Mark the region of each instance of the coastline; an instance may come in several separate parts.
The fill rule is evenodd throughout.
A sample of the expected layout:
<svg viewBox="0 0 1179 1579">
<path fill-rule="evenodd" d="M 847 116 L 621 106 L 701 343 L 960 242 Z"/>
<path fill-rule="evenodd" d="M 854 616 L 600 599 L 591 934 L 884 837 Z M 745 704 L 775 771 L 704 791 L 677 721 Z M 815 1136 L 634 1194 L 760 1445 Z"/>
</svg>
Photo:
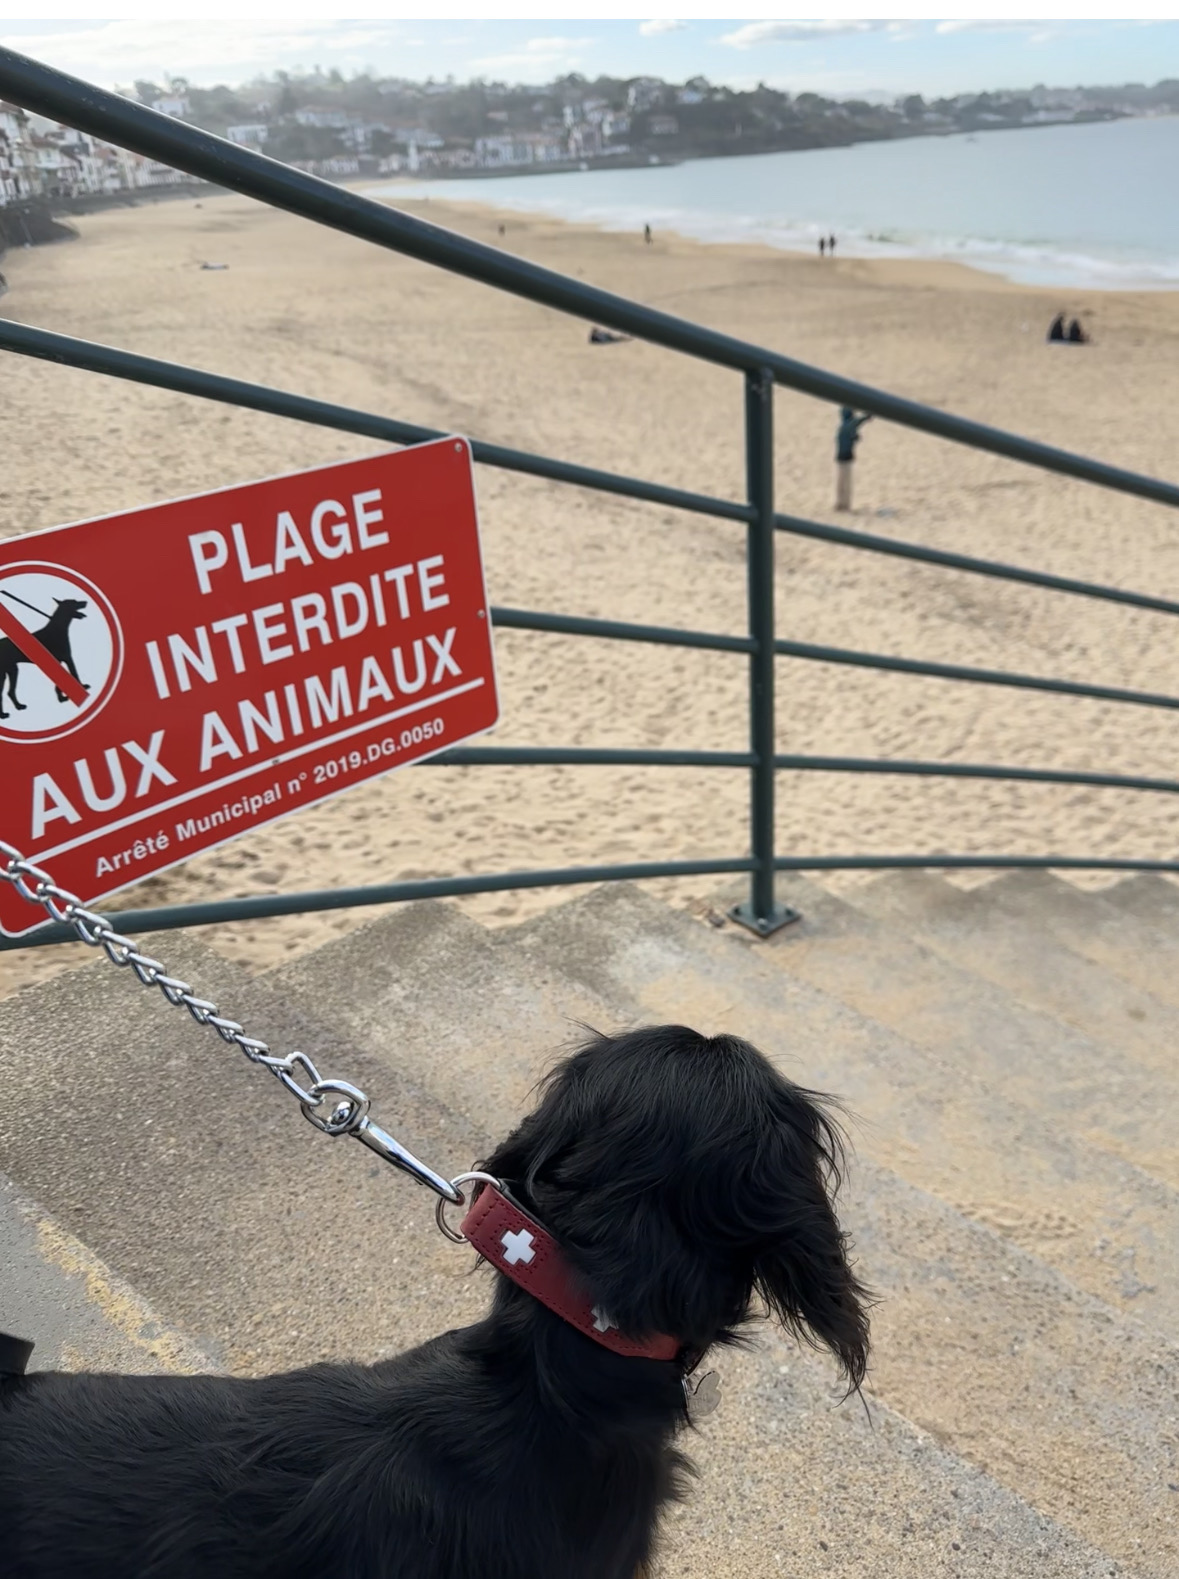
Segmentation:
<svg viewBox="0 0 1179 1579">
<path fill-rule="evenodd" d="M 879 270 L 879 278 L 901 283 L 911 276 L 935 285 L 939 279 L 950 285 L 961 270 L 977 289 L 1010 289 L 1058 296 L 1092 293 L 1103 297 L 1118 295 L 1169 296 L 1179 294 L 1179 277 L 1163 282 L 1131 276 L 1131 281 L 1108 284 L 1086 278 L 1057 282 L 1018 278 L 1010 272 L 1011 265 L 997 262 L 990 267 L 968 257 L 949 257 L 941 253 L 923 253 L 919 250 L 856 251 L 857 243 L 844 238 L 838 261 L 842 265 L 862 265 L 868 273 Z M 626 236 L 641 233 L 641 225 L 615 220 L 573 217 L 537 206 L 521 206 L 466 196 L 458 197 L 422 192 L 422 183 L 406 178 L 356 183 L 358 192 L 405 207 L 434 204 L 458 215 L 469 211 L 497 224 L 510 214 L 517 222 L 544 221 L 599 234 Z M 671 236 L 684 245 L 807 260 L 814 258 L 814 247 L 772 242 L 758 234 L 742 237 L 678 228 L 674 221 L 665 221 L 657 227 L 663 237 Z M 405 185 L 404 197 L 395 190 L 398 184 Z"/>
<path fill-rule="evenodd" d="M 5 316 L 362 409 L 723 497 L 742 496 L 741 380 L 642 343 L 589 346 L 586 324 L 231 196 L 79 215 L 76 244 L 11 254 Z M 1172 470 L 1179 294 L 1080 293 L 1017 285 L 954 263 L 816 258 L 754 245 L 705 245 L 659 232 L 654 239 L 436 200 L 404 204 L 411 211 L 544 265 L 895 392 L 1157 476 Z M 406 769 L 264 829 L 117 896 L 111 908 L 469 872 L 741 853 L 747 836 L 745 776 L 697 769 L 498 767 Z M 782 510 L 976 555 L 1179 598 L 1179 555 L 1169 512 L 877 422 L 864 431 L 851 515 L 832 517 L 834 411 L 785 390 L 776 397 L 777 493 Z M 0 433 L 9 457 L 0 533 L 22 532 L 364 453 L 380 447 L 358 438 L 12 356 Z M 1167 623 L 1147 612 L 1076 600 L 784 536 L 778 546 L 779 630 L 787 638 L 1175 694 L 1179 668 Z M 739 527 L 480 467 L 477 482 L 488 584 L 495 603 L 722 632 L 745 629 L 745 564 Z M 1168 778 L 1179 743 L 1179 722 L 1168 712 L 783 660 L 780 671 L 779 750 L 1088 768 Z M 783 773 L 777 836 L 782 854 L 948 851 L 1170 854 L 1173 819 L 1165 796 L 1049 786 Z M 497 743 L 745 750 L 744 672 L 731 656 L 500 630 L 496 648 L 504 707 Z M 366 922 L 368 910 L 217 927 L 207 941 L 256 970 Z M 481 896 L 460 902 L 472 915 L 502 926 L 561 902 L 569 890 Z M 0 991 L 66 966 L 74 949 L 0 955 Z M 1089 315 L 1095 343 L 1081 348 L 1045 346 L 1046 323 L 1058 306 Z M 718 886 L 697 878 L 653 883 L 653 892 L 703 914 Z"/>
<path fill-rule="evenodd" d="M 1055 283 L 1014 277 L 998 262 L 990 268 L 977 261 L 938 254 L 859 252 L 845 237 L 837 263 L 860 266 L 869 274 L 878 271 L 880 279 L 903 283 L 906 278 L 924 277 L 928 284 L 951 283 L 961 271 L 977 289 L 1007 289 L 1051 295 L 1092 293 L 1105 296 L 1179 296 L 1179 278 L 1159 284 L 1139 277 L 1132 282 L 1110 285 L 1084 280 Z M 422 192 L 422 183 L 411 178 L 385 178 L 352 183 L 362 194 L 412 209 L 421 204 L 424 213 L 441 208 L 457 216 L 470 212 L 497 226 L 509 214 L 518 226 L 532 221 L 556 224 L 575 230 L 613 236 L 641 235 L 641 224 L 573 217 L 536 206 L 517 206 L 511 203 Z M 811 261 L 815 254 L 810 246 L 777 244 L 756 235 L 745 238 L 680 229 L 673 221 L 659 224 L 659 234 L 688 246 Z M 399 184 L 406 188 L 404 197 L 395 190 Z"/>
<path fill-rule="evenodd" d="M 549 225 L 574 234 L 642 240 L 641 231 L 552 215 L 533 209 L 519 209 L 476 200 L 409 196 L 400 200 L 388 193 L 389 182 L 383 178 L 379 183 L 368 181 L 352 183 L 355 190 L 452 228 L 461 228 L 464 218 L 490 232 L 492 244 L 499 240 L 497 232 L 506 215 L 513 216 L 509 236 L 541 235 Z M 819 266 L 839 269 L 843 277 L 874 281 L 885 286 L 1024 292 L 1055 297 L 1061 294 L 1061 287 L 1027 286 L 968 263 L 938 258 L 858 257 L 850 254 Z M 658 232 L 659 243 L 668 247 L 714 251 L 743 260 L 785 259 L 806 266 L 816 261 L 811 250 L 773 246 L 756 240 L 705 240 L 669 227 Z M 1130 296 L 1171 293 L 1129 291 L 1118 293 Z"/>
<path fill-rule="evenodd" d="M 393 197 L 479 203 L 632 233 L 646 224 L 705 244 L 762 243 L 776 251 L 816 253 L 820 239 L 836 233 L 841 257 L 957 262 L 1027 285 L 1086 290 L 1171 292 L 1179 288 L 1179 221 L 1152 196 L 1164 188 L 1179 157 L 1179 116 L 1162 116 L 1080 125 L 1001 129 L 984 138 L 957 134 L 881 140 L 783 153 L 700 159 L 624 170 L 601 167 L 575 172 L 496 172 L 496 179 L 403 179 L 371 189 Z M 1090 196 L 1099 189 L 1107 194 L 1099 205 Z"/>
</svg>

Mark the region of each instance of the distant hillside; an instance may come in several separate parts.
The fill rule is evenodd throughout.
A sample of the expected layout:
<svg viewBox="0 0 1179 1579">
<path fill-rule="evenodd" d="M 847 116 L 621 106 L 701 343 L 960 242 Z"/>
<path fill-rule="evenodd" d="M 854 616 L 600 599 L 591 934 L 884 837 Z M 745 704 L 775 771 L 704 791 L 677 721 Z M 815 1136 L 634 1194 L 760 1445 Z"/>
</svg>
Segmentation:
<svg viewBox="0 0 1179 1579">
<path fill-rule="evenodd" d="M 243 87 L 195 88 L 180 80 L 135 83 L 136 98 L 285 161 L 347 173 L 350 168 L 435 172 L 509 169 L 616 160 L 630 163 L 844 145 L 868 140 L 989 130 L 1179 112 L 1179 80 L 1108 88 L 1031 88 L 926 100 L 915 94 L 896 100 L 829 99 L 809 92 L 794 96 L 763 85 L 745 92 L 714 85 L 699 76 L 679 85 L 651 77 L 590 79 L 570 74 L 542 88 L 479 80 L 462 84 L 316 71 L 296 77 L 283 72 Z"/>
</svg>

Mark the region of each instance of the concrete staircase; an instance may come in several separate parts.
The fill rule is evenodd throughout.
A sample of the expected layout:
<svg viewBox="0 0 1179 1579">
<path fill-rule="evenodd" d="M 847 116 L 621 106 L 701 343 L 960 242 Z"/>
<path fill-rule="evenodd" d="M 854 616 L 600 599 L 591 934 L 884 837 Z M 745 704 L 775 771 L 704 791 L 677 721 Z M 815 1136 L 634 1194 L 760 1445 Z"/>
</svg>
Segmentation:
<svg viewBox="0 0 1179 1579">
<path fill-rule="evenodd" d="M 520 1115 L 538 1073 L 580 1030 L 667 1019 L 748 1035 L 802 1083 L 840 1094 L 853 1114 L 856 1156 L 844 1211 L 866 1279 L 880 1293 L 868 1409 L 840 1401 L 829 1366 L 766 1329 L 753 1352 L 722 1359 L 726 1401 L 691 1446 L 702 1475 L 693 1499 L 670 1520 L 660 1574 L 688 1579 L 836 1575 L 874 1579 L 1173 1578 L 1179 1571 L 1179 1039 L 1179 889 L 1137 878 L 1094 896 L 1045 876 L 1005 878 L 968 894 L 925 874 L 896 874 L 842 899 L 799 879 L 788 888 L 805 919 L 767 942 L 694 920 L 627 886 L 587 892 L 521 928 L 491 932 L 444 904 L 407 907 L 280 969 L 252 979 L 189 936 L 162 935 L 147 946 L 253 1030 L 369 1090 L 378 1119 L 443 1171 L 462 1172 Z M 0 1324 L 42 1339 L 42 1364 L 259 1372 L 341 1355 L 375 1359 L 481 1313 L 487 1285 L 433 1228 L 433 1200 L 352 1142 L 330 1142 L 300 1120 L 293 1101 L 217 1039 L 101 960 L 0 1003 L 0 1258 Z"/>
</svg>

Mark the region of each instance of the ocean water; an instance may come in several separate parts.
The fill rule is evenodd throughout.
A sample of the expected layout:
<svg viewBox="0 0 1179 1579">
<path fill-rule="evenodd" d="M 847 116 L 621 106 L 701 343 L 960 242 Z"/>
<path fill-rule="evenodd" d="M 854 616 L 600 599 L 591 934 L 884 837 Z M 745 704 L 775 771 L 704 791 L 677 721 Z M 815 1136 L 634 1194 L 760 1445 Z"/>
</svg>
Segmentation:
<svg viewBox="0 0 1179 1579">
<path fill-rule="evenodd" d="M 382 185 L 381 194 L 473 201 L 517 211 L 540 212 L 613 230 L 640 231 L 644 223 L 707 242 L 758 242 L 790 250 L 815 251 L 819 235 L 837 234 L 840 256 L 946 258 L 999 273 L 1022 283 L 1091 289 L 1179 289 L 1179 116 L 1074 126 L 1056 126 L 864 144 L 846 148 L 691 161 L 681 165 Z"/>
</svg>

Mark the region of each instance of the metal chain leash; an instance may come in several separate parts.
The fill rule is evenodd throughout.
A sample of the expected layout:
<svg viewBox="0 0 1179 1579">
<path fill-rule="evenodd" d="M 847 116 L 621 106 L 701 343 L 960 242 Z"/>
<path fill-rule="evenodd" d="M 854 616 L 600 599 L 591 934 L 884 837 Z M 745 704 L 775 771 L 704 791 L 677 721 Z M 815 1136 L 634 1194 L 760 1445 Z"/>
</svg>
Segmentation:
<svg viewBox="0 0 1179 1579">
<path fill-rule="evenodd" d="M 299 1104 L 304 1115 L 319 1131 L 334 1137 L 349 1135 L 361 1141 L 384 1160 L 431 1188 L 447 1203 L 464 1204 L 463 1192 L 414 1156 L 369 1116 L 369 1096 L 348 1081 L 323 1078 L 311 1059 L 299 1050 L 283 1056 L 273 1053 L 268 1043 L 245 1034 L 242 1024 L 221 1014 L 216 1004 L 197 995 L 189 984 L 167 973 L 164 963 L 140 952 L 130 938 L 119 934 L 105 917 L 85 908 L 78 897 L 55 884 L 49 874 L 23 857 L 15 848 L 0 838 L 0 877 L 31 903 L 42 906 L 52 919 L 71 927 L 83 943 L 102 948 L 111 963 L 122 968 L 130 967 L 143 985 L 157 987 L 172 1006 L 186 1009 L 198 1024 L 213 1028 L 223 1040 L 238 1047 L 250 1061 L 269 1069 Z"/>
</svg>

